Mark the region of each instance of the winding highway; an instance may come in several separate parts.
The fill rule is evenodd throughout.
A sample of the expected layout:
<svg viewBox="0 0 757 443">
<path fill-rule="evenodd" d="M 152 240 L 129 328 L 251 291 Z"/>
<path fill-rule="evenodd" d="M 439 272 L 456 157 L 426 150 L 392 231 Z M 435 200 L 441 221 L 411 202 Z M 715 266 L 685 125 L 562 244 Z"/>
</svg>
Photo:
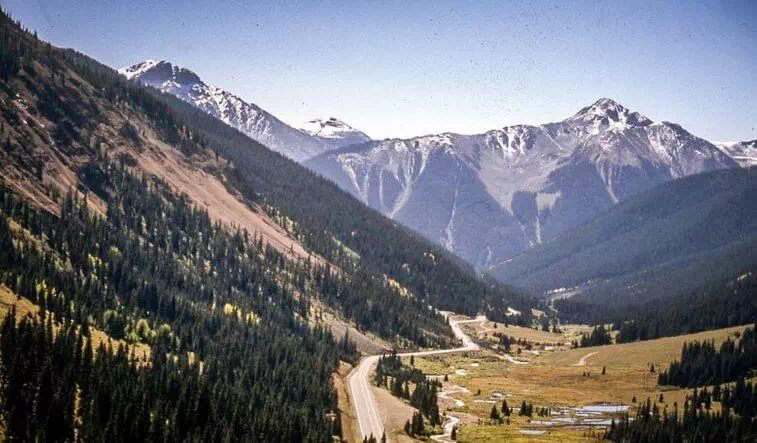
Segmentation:
<svg viewBox="0 0 757 443">
<path fill-rule="evenodd" d="M 379 441 L 384 432 L 384 425 L 381 418 L 376 401 L 371 390 L 370 374 L 378 361 L 379 355 L 365 357 L 350 376 L 348 384 L 362 438 L 373 436 Z M 463 346 L 458 348 L 402 353 L 397 355 L 404 357 L 409 356 L 425 356 L 478 350 L 479 346 L 475 343 L 461 330 L 460 325 L 466 323 L 482 322 L 486 320 L 486 316 L 479 316 L 474 319 L 468 320 L 451 320 L 450 325 L 456 338 L 462 341 Z"/>
</svg>

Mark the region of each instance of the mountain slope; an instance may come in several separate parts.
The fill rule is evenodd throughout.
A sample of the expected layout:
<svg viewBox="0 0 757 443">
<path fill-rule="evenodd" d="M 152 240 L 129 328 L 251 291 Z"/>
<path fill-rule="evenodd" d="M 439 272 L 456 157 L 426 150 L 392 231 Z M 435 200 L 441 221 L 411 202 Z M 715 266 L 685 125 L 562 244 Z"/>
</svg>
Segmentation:
<svg viewBox="0 0 757 443">
<path fill-rule="evenodd" d="M 203 138 L 237 166 L 239 173 L 235 175 L 238 186 L 254 191 L 260 201 L 273 202 L 279 211 L 296 224 L 307 247 L 341 266 L 355 266 L 351 263 L 356 256 L 360 268 L 384 274 L 405 286 L 423 302 L 445 309 L 472 315 L 482 310 L 490 316 L 504 318 L 508 307 L 524 308 L 523 321 L 528 322 L 528 308 L 533 302 L 519 292 L 488 279 L 481 280 L 472 268 L 454 256 L 429 243 L 416 234 L 404 228 L 365 206 L 322 177 L 255 142 L 240 132 L 222 123 L 196 108 L 169 95 L 162 94 L 158 97 L 183 119 L 192 122 L 193 127 L 200 130 Z M 369 314 L 360 310 L 360 316 Z"/>
<path fill-rule="evenodd" d="M 314 134 L 291 127 L 255 104 L 248 103 L 227 91 L 205 83 L 193 72 L 165 61 L 147 60 L 119 70 L 127 79 L 135 80 L 176 96 L 239 130 L 255 140 L 296 161 L 302 161 L 326 151 L 358 141 L 368 140 L 367 136 L 343 123 L 336 125 L 338 119 L 326 120 L 322 126 L 326 129 L 340 126 L 341 131 L 325 131 L 321 129 L 322 134 Z"/>
<path fill-rule="evenodd" d="M 498 278 L 542 292 L 572 288 L 568 293 L 581 293 L 579 299 L 595 302 L 638 303 L 648 298 L 690 291 L 712 280 L 737 276 L 757 265 L 757 200 L 753 198 L 757 190 L 757 171 L 730 169 L 692 176 L 665 183 L 613 207 L 589 222 L 490 269 L 490 273 Z"/>
<path fill-rule="evenodd" d="M 736 167 L 737 163 L 709 142 L 694 136 L 673 123 L 655 122 L 608 99 L 601 99 L 561 122 L 537 126 L 517 125 L 476 135 L 442 134 L 399 140 L 376 141 L 329 152 L 309 160 L 306 165 L 329 178 L 370 206 L 413 229 L 467 260 L 479 269 L 484 269 L 581 224 L 620 201 L 668 180 L 713 169 Z"/>
<path fill-rule="evenodd" d="M 470 267 L 356 201 L 329 182 L 279 154 L 272 151 L 196 107 L 169 95 L 127 80 L 109 68 L 75 51 L 53 48 L 20 31 L 26 52 L 11 52 L 7 56 L 18 62 L 2 84 L 3 181 L 18 193 L 53 213 L 59 211 L 60 202 L 53 197 L 74 188 L 88 195 L 88 205 L 105 214 L 108 206 L 82 175 L 89 163 L 105 157 L 114 158 L 141 174 L 157 177 L 178 193 L 184 193 L 223 224 L 246 229 L 293 260 L 309 258 L 313 266 L 329 266 L 349 275 L 378 282 L 362 289 L 363 296 L 381 298 L 385 302 L 369 309 L 356 300 L 348 302 L 342 292 L 319 294 L 340 313 L 362 328 L 400 339 L 422 340 L 426 332 L 444 332 L 435 315 L 427 313 L 428 305 L 473 314 L 483 309 L 492 317 L 504 317 L 509 305 L 526 312 L 530 302 L 515 290 L 478 278 Z M 420 315 L 413 323 L 432 321 L 425 326 L 399 330 L 398 314 L 382 315 L 382 310 L 393 307 Z M 404 302 L 397 292 L 404 292 L 414 295 Z M 5 49 L 18 47 L 16 40 Z"/>
<path fill-rule="evenodd" d="M 306 263 L 296 252 L 302 244 L 263 211 L 263 207 L 229 183 L 233 168 L 143 87 L 130 86 L 113 71 L 91 63 L 84 57 L 39 41 L 0 11 L 0 133 L 3 144 L 0 153 L 0 292 L 11 305 L 0 330 L 0 368 L 4 381 L 0 389 L 3 438 L 14 441 L 43 440 L 244 440 L 331 441 L 340 434 L 331 376 L 341 360 L 356 361 L 355 346 L 344 340 L 339 347 L 330 332 L 309 316 L 309 299 L 327 298 L 320 281 L 343 294 L 366 294 L 341 285 L 335 274 L 325 274 L 318 258 Z M 353 279 L 410 310 L 410 301 L 352 274 Z M 444 343 L 445 329 L 439 318 L 428 317 L 425 305 L 416 312 L 431 321 L 422 326 Z M 269 246 L 263 233 L 266 223 L 288 236 L 286 244 Z"/>
<path fill-rule="evenodd" d="M 451 329 L 435 307 L 504 318 L 509 306 L 523 310 L 522 322 L 529 322 L 529 300 L 505 286 L 478 277 L 470 268 L 348 196 L 329 182 L 184 101 L 123 78 L 113 70 L 73 50 L 63 50 L 37 39 L 0 11 L 0 286 L 2 296 L 37 316 L 10 309 L 0 331 L 0 370 L 6 383 L 0 386 L 2 435 L 11 440 L 81 439 L 96 441 L 125 437 L 132 440 L 331 441 L 342 434 L 332 375 L 341 360 L 355 363 L 359 356 L 346 334 L 338 342 L 330 330 L 333 317 L 358 333 L 373 332 L 395 348 L 451 346 Z M 93 350 L 90 333 L 102 331 L 114 340 Z"/>
</svg>

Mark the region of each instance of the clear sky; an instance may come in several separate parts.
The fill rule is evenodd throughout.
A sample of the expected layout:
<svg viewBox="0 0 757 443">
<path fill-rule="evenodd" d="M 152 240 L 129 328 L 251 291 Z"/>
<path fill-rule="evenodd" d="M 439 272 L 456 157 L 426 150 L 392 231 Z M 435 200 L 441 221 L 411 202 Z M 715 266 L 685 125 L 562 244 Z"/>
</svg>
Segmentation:
<svg viewBox="0 0 757 443">
<path fill-rule="evenodd" d="M 148 58 L 165 59 L 194 70 L 208 83 L 227 89 L 295 125 L 315 117 L 336 116 L 374 137 L 403 137 L 448 131 L 474 133 L 517 123 L 542 123 L 561 120 L 602 96 L 611 98 L 654 119 L 678 122 L 698 136 L 714 140 L 757 139 L 757 2 L 633 1 L 568 2 L 454 1 L 342 1 L 228 1 L 0 0 L 12 15 L 56 45 L 75 48 L 117 68 Z"/>
</svg>

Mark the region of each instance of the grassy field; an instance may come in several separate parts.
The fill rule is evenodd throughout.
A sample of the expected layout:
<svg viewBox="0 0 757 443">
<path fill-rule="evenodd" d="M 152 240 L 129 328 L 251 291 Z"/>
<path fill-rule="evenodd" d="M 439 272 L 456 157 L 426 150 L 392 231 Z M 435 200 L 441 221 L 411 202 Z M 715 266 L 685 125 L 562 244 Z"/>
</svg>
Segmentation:
<svg viewBox="0 0 757 443">
<path fill-rule="evenodd" d="M 480 323 L 472 323 L 466 326 L 476 333 L 479 338 L 492 337 L 494 333 L 503 333 L 510 337 L 517 339 L 522 339 L 539 344 L 548 343 L 557 343 L 570 342 L 570 338 L 562 334 L 553 333 L 519 326 L 511 325 L 506 326 L 502 323 L 488 321 Z"/>
<path fill-rule="evenodd" d="M 500 442 L 504 441 L 511 442 L 564 442 L 568 443 L 592 441 L 601 441 L 601 438 L 592 438 L 590 431 L 580 431 L 569 429 L 551 429 L 540 435 L 526 435 L 521 433 L 521 429 L 525 429 L 527 425 L 526 420 L 520 417 L 512 419 L 510 425 L 504 424 L 494 424 L 464 425 L 459 428 L 457 442 Z M 601 435 L 601 432 L 595 431 L 595 434 Z"/>
<path fill-rule="evenodd" d="M 559 348 L 521 357 L 528 364 L 513 364 L 491 351 L 472 353 L 433 356 L 415 359 L 415 366 L 429 374 L 449 377 L 448 385 L 457 385 L 468 389 L 468 393 L 454 394 L 466 404 L 453 410 L 474 415 L 479 418 L 479 423 L 461 425 L 458 441 L 585 441 L 591 439 L 584 430 L 550 427 L 544 435 L 523 435 L 520 431 L 536 425 L 541 418 L 534 416 L 531 423 L 527 423 L 525 417 L 511 418 L 511 424 L 490 424 L 489 415 L 493 403 L 499 408 L 504 397 L 510 406 L 518 408 L 523 400 L 532 403 L 536 409 L 543 407 L 574 412 L 576 408 L 603 403 L 635 405 L 649 398 L 657 402 L 662 393 L 663 401 L 656 404 L 661 408 L 672 408 L 675 401 L 681 406 L 690 390 L 657 387 L 657 372 L 679 357 L 684 342 L 714 340 L 717 345 L 745 327 L 735 327 L 683 336 L 633 343 L 574 349 Z M 520 333 L 534 341 L 540 336 L 551 340 L 555 334 L 519 328 Z M 515 326 L 504 329 L 508 335 Z"/>
</svg>

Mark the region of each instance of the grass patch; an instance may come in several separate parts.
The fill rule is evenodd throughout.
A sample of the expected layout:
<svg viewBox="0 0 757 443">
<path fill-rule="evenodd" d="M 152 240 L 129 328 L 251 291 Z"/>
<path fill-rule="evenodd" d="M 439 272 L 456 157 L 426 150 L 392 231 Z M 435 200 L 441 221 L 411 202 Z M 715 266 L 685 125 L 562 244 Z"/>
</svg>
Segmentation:
<svg viewBox="0 0 757 443">
<path fill-rule="evenodd" d="M 427 374 L 441 376 L 448 375 L 449 383 L 467 388 L 469 393 L 455 393 L 454 397 L 466 403 L 463 407 L 451 409 L 473 415 L 480 420 L 480 424 L 470 423 L 461 426 L 458 433 L 459 441 L 587 441 L 587 431 L 554 427 L 546 429 L 549 433 L 541 435 L 524 435 L 519 432 L 526 424 L 523 417 L 511 417 L 511 425 L 491 425 L 489 419 L 492 403 L 500 409 L 501 399 L 494 400 L 493 394 L 505 395 L 509 406 L 518 408 L 523 400 L 533 404 L 535 408 L 574 408 L 599 403 L 607 403 L 631 405 L 633 415 L 635 406 L 649 398 L 662 410 L 665 406 L 670 410 L 676 402 L 680 409 L 691 390 L 657 386 L 658 372 L 679 356 L 684 342 L 714 340 L 717 347 L 727 338 L 743 330 L 744 326 L 641 342 L 565 350 L 561 348 L 532 356 L 528 365 L 517 365 L 501 359 L 494 352 L 486 351 L 415 358 L 415 366 Z M 592 353 L 585 361 L 585 365 L 577 366 L 582 357 Z M 719 403 L 713 403 L 713 410 L 719 410 Z M 601 435 L 601 427 L 595 430 Z"/>
</svg>

